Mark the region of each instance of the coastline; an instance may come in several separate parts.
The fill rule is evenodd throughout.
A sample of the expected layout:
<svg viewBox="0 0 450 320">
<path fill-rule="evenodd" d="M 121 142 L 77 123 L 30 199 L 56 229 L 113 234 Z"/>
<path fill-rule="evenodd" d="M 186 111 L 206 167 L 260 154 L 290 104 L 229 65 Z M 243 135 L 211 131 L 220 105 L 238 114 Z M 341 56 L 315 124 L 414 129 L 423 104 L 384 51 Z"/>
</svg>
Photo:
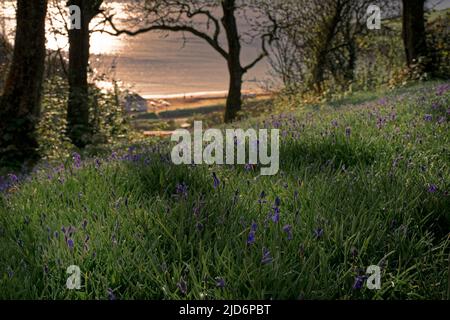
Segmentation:
<svg viewBox="0 0 450 320">
<path fill-rule="evenodd" d="M 192 109 L 210 108 L 214 106 L 225 106 L 228 91 L 211 91 L 209 92 L 200 92 L 185 94 L 157 95 L 147 95 L 141 97 L 147 102 L 147 112 L 152 112 L 157 114 L 163 112 Z M 257 100 L 267 98 L 269 98 L 272 94 L 268 92 L 247 90 L 243 92 L 243 99 L 253 99 Z"/>
</svg>

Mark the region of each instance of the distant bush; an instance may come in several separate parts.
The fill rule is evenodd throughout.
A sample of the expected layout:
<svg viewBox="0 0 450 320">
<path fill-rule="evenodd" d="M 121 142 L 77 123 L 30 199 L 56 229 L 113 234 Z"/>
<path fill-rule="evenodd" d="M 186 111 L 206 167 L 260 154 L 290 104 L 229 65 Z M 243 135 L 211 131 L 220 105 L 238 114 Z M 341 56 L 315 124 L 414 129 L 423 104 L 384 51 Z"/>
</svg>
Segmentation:
<svg viewBox="0 0 450 320">
<path fill-rule="evenodd" d="M 67 115 L 67 108 L 68 86 L 67 81 L 63 78 L 56 76 L 45 81 L 42 105 L 41 119 L 38 130 L 40 148 L 40 152 L 45 159 L 49 160 L 67 158 L 75 148 L 66 135 L 67 123 L 66 119 Z M 129 125 L 128 116 L 124 109 L 124 98 L 128 92 L 121 90 L 116 84 L 112 91 L 106 91 L 100 89 L 94 85 L 90 86 L 90 104 L 91 124 L 94 132 L 93 143 L 89 146 L 88 151 L 92 151 L 102 146 L 120 142 L 128 138 Z"/>
<path fill-rule="evenodd" d="M 446 79 L 450 79 L 450 11 L 443 15 L 438 17 L 429 23 L 427 27 L 428 31 L 428 47 L 430 51 L 430 56 L 432 67 L 435 76 L 440 77 Z"/>
</svg>

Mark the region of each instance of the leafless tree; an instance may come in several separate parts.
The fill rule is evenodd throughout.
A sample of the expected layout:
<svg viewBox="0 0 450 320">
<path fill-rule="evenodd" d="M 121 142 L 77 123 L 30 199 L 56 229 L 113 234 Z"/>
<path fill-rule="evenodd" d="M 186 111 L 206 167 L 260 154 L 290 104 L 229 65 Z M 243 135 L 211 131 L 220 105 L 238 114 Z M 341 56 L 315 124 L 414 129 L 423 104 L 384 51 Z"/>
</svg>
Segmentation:
<svg viewBox="0 0 450 320">
<path fill-rule="evenodd" d="M 345 86 L 353 80 L 355 66 L 357 58 L 357 48 L 356 38 L 368 31 L 366 26 L 367 14 L 367 9 L 370 4 L 377 4 L 386 12 L 389 5 L 387 0 L 279 0 L 272 2 L 272 6 L 268 10 L 275 12 L 277 28 L 277 39 L 272 46 L 271 63 L 274 69 L 280 73 L 285 85 L 289 86 L 302 84 L 304 88 L 313 89 L 318 92 L 322 92 L 324 81 L 330 77 Z"/>
<path fill-rule="evenodd" d="M 270 21 L 270 17 L 264 16 L 265 12 L 261 9 L 261 5 L 267 2 L 267 0 L 137 0 L 128 6 L 127 10 L 129 14 L 124 29 L 118 28 L 114 19 L 114 14 L 105 14 L 105 19 L 112 26 L 112 31 L 104 31 L 117 36 L 122 35 L 135 36 L 147 32 L 156 31 L 181 32 L 190 34 L 204 40 L 226 60 L 230 77 L 228 95 L 224 120 L 229 123 L 235 119 L 242 106 L 242 82 L 245 74 L 268 55 L 267 47 L 272 40 L 274 24 L 265 23 L 261 20 Z M 247 65 L 242 65 L 241 54 L 243 42 L 249 39 L 261 42 L 261 52 Z M 241 30 L 238 19 L 243 18 L 249 23 L 254 25 L 246 31 Z"/>
</svg>

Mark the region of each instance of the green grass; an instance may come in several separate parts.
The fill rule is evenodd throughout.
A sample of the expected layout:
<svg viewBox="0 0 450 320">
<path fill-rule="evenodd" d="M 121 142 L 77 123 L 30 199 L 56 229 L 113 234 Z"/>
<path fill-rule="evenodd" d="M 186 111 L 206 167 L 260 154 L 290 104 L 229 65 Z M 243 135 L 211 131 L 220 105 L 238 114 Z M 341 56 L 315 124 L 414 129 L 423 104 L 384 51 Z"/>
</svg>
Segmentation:
<svg viewBox="0 0 450 320">
<path fill-rule="evenodd" d="M 234 126 L 253 127 L 262 124 L 279 127 L 283 134 L 281 153 L 281 173 L 272 177 L 260 177 L 258 169 L 248 171 L 241 167 L 173 166 L 166 156 L 171 146 L 166 142 L 124 151 L 98 163 L 88 159 L 78 168 L 70 161 L 64 164 L 64 170 L 42 169 L 26 181 L 11 187 L 0 199 L 0 298 L 39 299 L 108 299 L 109 288 L 120 299 L 448 299 L 450 204 L 449 102 L 450 91 L 438 96 L 436 83 L 418 85 L 389 94 L 362 100 L 347 100 L 338 105 L 303 108 L 294 113 L 252 119 Z M 382 288 L 378 291 L 352 289 L 356 276 L 373 264 L 382 266 Z M 66 290 L 66 268 L 77 264 L 82 272 L 82 289 L 77 291 Z M 276 197 L 280 199 L 280 221 L 276 224 L 271 218 Z M 76 230 L 68 237 L 74 241 L 74 248 L 70 249 L 61 230 L 73 226 Z M 247 241 L 253 222 L 257 224 L 255 243 L 248 246 Z M 272 260 L 267 264 L 261 264 L 264 248 L 269 249 Z M 176 194 L 177 184 L 187 184 L 187 195 Z M 220 185 L 216 190 L 213 186 L 213 171 L 220 178 Z M 292 226 L 292 240 L 282 228 L 286 225 Z M 223 289 L 216 285 L 217 278 L 226 281 Z M 425 114 L 433 115 L 431 121 L 424 121 Z M 263 201 L 258 201 L 263 190 L 267 196 Z M 324 231 L 320 238 L 314 232 L 320 229 Z M 346 135 L 346 128 L 351 128 L 350 136 Z"/>
</svg>

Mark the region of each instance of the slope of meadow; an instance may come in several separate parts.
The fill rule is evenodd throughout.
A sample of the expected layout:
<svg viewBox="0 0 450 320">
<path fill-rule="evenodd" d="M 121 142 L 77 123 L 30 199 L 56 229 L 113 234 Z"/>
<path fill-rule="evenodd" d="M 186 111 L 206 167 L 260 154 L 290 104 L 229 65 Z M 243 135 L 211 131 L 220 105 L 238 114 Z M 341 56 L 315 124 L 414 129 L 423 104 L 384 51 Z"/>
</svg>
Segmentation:
<svg viewBox="0 0 450 320">
<path fill-rule="evenodd" d="M 264 299 L 363 299 L 396 298 L 415 299 L 448 299 L 450 208 L 450 139 L 448 122 L 450 118 L 450 84 L 433 83 L 418 85 L 363 101 L 352 99 L 322 107 L 309 107 L 296 111 L 250 120 L 235 125 L 242 127 L 268 126 L 282 129 L 281 173 L 272 177 L 260 177 L 260 169 L 247 166 L 173 166 L 168 155 L 170 148 L 167 142 L 115 152 L 105 159 L 82 159 L 76 154 L 71 161 L 58 166 L 45 168 L 24 179 L 11 176 L 2 181 L 0 207 L 0 298 L 115 299 L 232 299 L 241 298 Z M 364 284 L 365 269 L 372 264 L 382 267 L 382 290 L 368 290 Z M 66 289 L 66 269 L 71 265 L 79 265 L 82 275 L 81 290 Z"/>
</svg>

